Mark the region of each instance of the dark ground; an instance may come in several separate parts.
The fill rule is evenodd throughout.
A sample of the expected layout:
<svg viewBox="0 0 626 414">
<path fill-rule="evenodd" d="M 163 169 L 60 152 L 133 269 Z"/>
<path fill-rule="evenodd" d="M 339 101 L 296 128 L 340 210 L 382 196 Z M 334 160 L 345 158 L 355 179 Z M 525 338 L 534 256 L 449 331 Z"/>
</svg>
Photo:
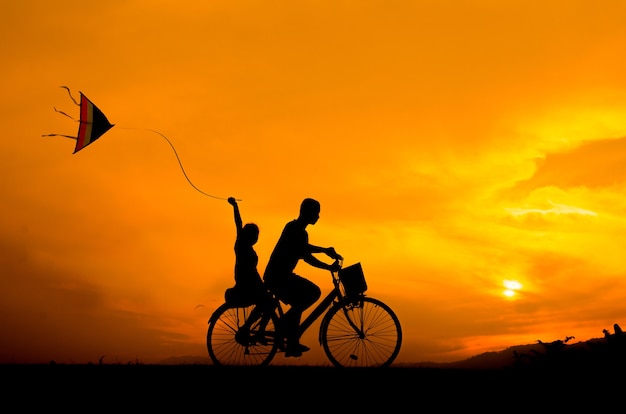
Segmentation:
<svg viewBox="0 0 626 414">
<path fill-rule="evenodd" d="M 467 369 L 396 367 L 380 369 L 342 369 L 331 367 L 314 367 L 272 366 L 261 368 L 230 368 L 207 365 L 52 365 L 0 365 L 0 373 L 3 380 L 0 395 L 5 406 L 14 407 L 11 412 L 58 409 L 66 412 L 143 411 L 155 409 L 182 412 L 218 412 L 249 413 L 275 411 L 283 413 L 360 411 L 369 412 L 395 410 L 433 412 L 446 412 L 450 409 L 478 409 L 497 413 L 556 410 L 563 412 L 572 409 L 595 412 L 620 406 L 625 383 L 622 370 L 563 367 L 548 369 Z"/>
</svg>

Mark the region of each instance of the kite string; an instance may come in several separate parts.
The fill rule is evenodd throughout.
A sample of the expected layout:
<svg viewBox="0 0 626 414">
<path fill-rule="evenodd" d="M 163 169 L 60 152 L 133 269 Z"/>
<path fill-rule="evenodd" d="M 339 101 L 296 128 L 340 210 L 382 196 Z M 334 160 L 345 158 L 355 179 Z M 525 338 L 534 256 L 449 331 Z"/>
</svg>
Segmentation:
<svg viewBox="0 0 626 414">
<path fill-rule="evenodd" d="M 207 193 L 198 188 L 190 179 L 187 174 L 184 168 L 181 160 L 172 142 L 163 134 L 155 130 L 149 129 L 143 129 L 145 130 L 159 135 L 166 140 L 172 149 L 176 157 L 182 172 L 184 176 L 190 185 L 196 190 L 202 194 L 217 199 L 223 200 L 227 200 L 227 198 L 215 196 Z M 137 128 L 127 128 L 119 127 L 122 129 L 139 129 Z M 239 198 L 237 201 L 241 201 Z"/>
<path fill-rule="evenodd" d="M 155 130 L 147 129 L 143 130 L 149 131 L 155 133 L 159 135 L 166 140 L 174 152 L 182 172 L 189 184 L 196 190 L 202 194 L 217 199 L 223 200 L 227 200 L 227 198 L 214 196 L 203 191 L 193 184 L 193 183 L 188 176 L 185 170 L 178 154 L 172 142 L 163 134 Z M 59 87 L 67 90 L 68 94 L 74 103 L 78 106 L 81 104 L 72 96 L 70 88 L 66 86 L 61 86 Z M 54 110 L 59 113 L 75 121 L 80 122 L 75 119 L 66 113 L 59 110 L 55 107 Z M 44 136 L 62 136 L 75 139 L 77 138 L 72 136 L 67 135 L 53 134 L 41 135 Z M 139 129 L 137 128 L 121 128 L 124 129 Z M 241 201 L 239 198 L 237 201 Z"/>
</svg>

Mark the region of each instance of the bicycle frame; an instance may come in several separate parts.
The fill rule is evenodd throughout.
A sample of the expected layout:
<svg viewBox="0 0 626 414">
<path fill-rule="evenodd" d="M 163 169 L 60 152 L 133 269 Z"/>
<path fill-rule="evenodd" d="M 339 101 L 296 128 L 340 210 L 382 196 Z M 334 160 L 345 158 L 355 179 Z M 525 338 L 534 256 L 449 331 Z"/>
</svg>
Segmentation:
<svg viewBox="0 0 626 414">
<path fill-rule="evenodd" d="M 298 330 L 298 335 L 301 336 L 307 331 L 318 318 L 325 314 L 325 313 L 334 303 L 338 303 L 343 300 L 348 300 L 341 292 L 339 279 L 337 272 L 331 272 L 334 287 L 310 312 L 299 325 Z M 279 318 L 283 316 L 284 311 L 280 300 L 276 298 L 277 302 L 276 311 Z M 348 317 L 350 325 L 354 327 L 355 331 L 360 331 L 352 322 Z"/>
<path fill-rule="evenodd" d="M 341 293 L 337 287 L 336 287 L 308 314 L 300 324 L 298 332 L 300 336 L 321 316 L 325 313 L 330 306 L 334 303 L 336 299 L 341 299 Z"/>
</svg>

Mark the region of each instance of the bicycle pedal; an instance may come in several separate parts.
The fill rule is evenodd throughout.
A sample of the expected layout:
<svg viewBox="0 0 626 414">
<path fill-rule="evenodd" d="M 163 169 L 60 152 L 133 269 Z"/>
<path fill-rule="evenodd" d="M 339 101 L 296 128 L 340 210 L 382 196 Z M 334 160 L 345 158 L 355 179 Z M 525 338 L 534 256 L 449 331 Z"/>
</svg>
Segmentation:
<svg viewBox="0 0 626 414">
<path fill-rule="evenodd" d="M 302 344 L 296 344 L 291 346 L 287 346 L 285 350 L 285 357 L 298 357 L 302 356 L 303 353 L 308 351 L 311 349 L 307 346 Z"/>
<path fill-rule="evenodd" d="M 254 343 L 257 343 L 261 345 L 266 346 L 268 345 L 268 341 L 265 335 L 256 335 L 252 338 Z"/>
</svg>

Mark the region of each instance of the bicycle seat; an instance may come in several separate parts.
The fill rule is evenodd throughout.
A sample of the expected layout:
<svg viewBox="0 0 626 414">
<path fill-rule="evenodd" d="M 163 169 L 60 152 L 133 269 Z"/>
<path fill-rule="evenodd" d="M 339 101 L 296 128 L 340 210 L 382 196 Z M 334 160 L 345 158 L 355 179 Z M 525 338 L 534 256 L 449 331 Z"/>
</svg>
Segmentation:
<svg viewBox="0 0 626 414">
<path fill-rule="evenodd" d="M 224 295 L 226 303 L 233 306 L 238 307 L 246 307 L 254 305 L 256 302 L 256 298 L 251 295 L 249 291 L 239 288 L 235 287 L 227 288 Z"/>
</svg>

